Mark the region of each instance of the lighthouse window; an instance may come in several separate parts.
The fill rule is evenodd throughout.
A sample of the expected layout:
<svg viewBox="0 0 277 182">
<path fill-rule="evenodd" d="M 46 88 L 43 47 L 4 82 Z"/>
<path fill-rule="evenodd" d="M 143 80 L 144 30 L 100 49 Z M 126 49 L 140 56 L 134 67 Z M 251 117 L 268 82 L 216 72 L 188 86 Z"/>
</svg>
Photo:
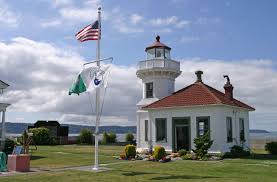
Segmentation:
<svg viewBox="0 0 277 182">
<path fill-rule="evenodd" d="M 170 59 L 170 51 L 167 49 L 165 49 L 165 57 L 166 59 Z"/>
<path fill-rule="evenodd" d="M 149 49 L 147 52 L 147 59 L 154 59 L 155 57 L 155 49 Z"/>
<path fill-rule="evenodd" d="M 153 82 L 149 82 L 151 83 L 146 83 L 146 98 L 153 98 Z"/>
<path fill-rule="evenodd" d="M 156 50 L 156 58 L 163 58 L 164 56 L 164 51 L 163 53 L 164 49 L 158 48 Z"/>
</svg>

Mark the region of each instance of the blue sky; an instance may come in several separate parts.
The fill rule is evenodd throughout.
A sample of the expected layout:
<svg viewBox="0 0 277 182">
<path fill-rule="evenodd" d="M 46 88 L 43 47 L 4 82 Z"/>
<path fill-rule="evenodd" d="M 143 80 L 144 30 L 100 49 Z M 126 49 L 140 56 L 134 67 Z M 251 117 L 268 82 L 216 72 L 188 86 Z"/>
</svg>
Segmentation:
<svg viewBox="0 0 277 182">
<path fill-rule="evenodd" d="M 172 57 L 181 62 L 183 75 L 175 81 L 177 90 L 192 82 L 194 78 L 193 69 L 203 69 L 207 74 L 207 82 L 218 89 L 222 89 L 223 80 L 219 76 L 227 72 L 234 78 L 235 87 L 238 98 L 256 107 L 257 111 L 250 116 L 254 119 L 251 128 L 272 129 L 277 130 L 275 123 L 275 110 L 277 102 L 269 98 L 277 96 L 276 80 L 277 36 L 276 10 L 277 2 L 273 0 L 263 1 L 246 0 L 242 1 L 204 0 L 132 1 L 119 1 L 111 0 L 107 1 L 93 0 L 76 1 L 70 0 L 40 0 L 34 1 L 28 0 L 14 1 L 0 0 L 0 42 L 2 46 L 2 58 L 4 71 L 0 72 L 0 79 L 6 81 L 12 85 L 7 94 L 6 100 L 12 103 L 8 117 L 8 121 L 34 122 L 38 119 L 46 118 L 65 119 L 69 116 L 77 118 L 87 119 L 88 113 L 77 113 L 65 107 L 65 101 L 69 102 L 69 98 L 62 95 L 66 92 L 66 87 L 71 82 L 79 67 L 84 61 L 95 59 L 95 50 L 96 42 L 92 41 L 81 43 L 75 40 L 74 34 L 86 25 L 95 20 L 97 16 L 97 7 L 101 5 L 103 12 L 101 50 L 102 57 L 114 57 L 115 68 L 123 74 L 117 74 L 118 78 L 130 77 L 130 82 L 126 82 L 126 94 L 131 90 L 136 93 L 121 103 L 120 109 L 127 107 L 128 109 L 122 113 L 118 111 L 106 115 L 109 121 L 116 120 L 125 122 L 119 124 L 131 125 L 135 124 L 135 104 L 140 98 L 141 87 L 135 75 L 135 67 L 137 62 L 146 58 L 144 50 L 146 46 L 152 43 L 158 33 L 162 41 L 172 48 Z M 27 77 L 17 78 L 10 75 L 15 72 L 21 74 L 18 68 L 29 68 L 31 63 L 33 68 L 23 74 Z M 28 90 L 32 90 L 35 94 L 37 90 L 49 91 L 48 95 L 35 96 L 27 94 Z M 37 109 L 37 105 L 42 98 L 48 98 L 44 109 Z M 212 71 L 211 65 L 219 68 L 218 74 Z M 44 80 L 51 73 L 53 80 Z M 259 99 L 255 98 L 253 94 L 258 94 Z M 9 49 L 14 51 L 8 55 Z M 218 83 L 214 78 L 218 75 Z M 26 82 L 25 87 L 19 85 Z M 26 103 L 26 107 L 22 107 L 22 103 Z M 117 102 L 110 100 L 112 105 Z M 32 80 L 35 74 L 37 80 Z M 131 87 L 132 82 L 137 84 Z M 228 71 L 228 66 L 233 68 Z M 28 85 L 28 80 L 33 83 Z M 49 63 L 49 66 L 41 66 Z M 39 74 L 34 70 L 40 70 Z M 246 76 L 243 71 L 247 70 Z M 10 65 L 12 60 L 14 66 Z"/>
</svg>

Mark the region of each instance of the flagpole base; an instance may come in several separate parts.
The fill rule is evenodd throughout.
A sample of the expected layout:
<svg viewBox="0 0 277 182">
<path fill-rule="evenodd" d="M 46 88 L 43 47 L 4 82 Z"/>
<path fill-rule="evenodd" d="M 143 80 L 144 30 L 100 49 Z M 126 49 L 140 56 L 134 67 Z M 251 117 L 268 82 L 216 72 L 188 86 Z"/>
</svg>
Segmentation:
<svg viewBox="0 0 277 182">
<path fill-rule="evenodd" d="M 95 166 L 91 169 L 94 171 L 98 171 L 100 169 L 96 166 Z"/>
</svg>

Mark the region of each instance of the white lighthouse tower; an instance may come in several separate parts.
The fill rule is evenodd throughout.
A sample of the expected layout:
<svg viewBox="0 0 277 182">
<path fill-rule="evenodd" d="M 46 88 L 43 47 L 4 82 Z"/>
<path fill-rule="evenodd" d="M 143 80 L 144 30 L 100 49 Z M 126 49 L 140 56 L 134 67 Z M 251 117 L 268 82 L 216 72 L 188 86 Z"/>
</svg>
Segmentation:
<svg viewBox="0 0 277 182">
<path fill-rule="evenodd" d="M 151 45 L 145 48 L 147 55 L 147 60 L 139 61 L 138 65 L 138 69 L 136 73 L 138 78 L 142 79 L 143 87 L 142 98 L 137 104 L 138 108 L 137 115 L 137 149 L 142 150 L 152 148 L 152 138 L 151 125 L 149 119 L 148 112 L 144 110 L 141 110 L 142 107 L 150 104 L 158 100 L 171 94 L 175 91 L 175 79 L 181 74 L 180 67 L 180 62 L 171 59 L 170 52 L 171 48 L 164 44 L 160 42 L 160 36 L 156 36 L 156 41 Z M 144 133 L 144 136 L 141 134 Z"/>
</svg>

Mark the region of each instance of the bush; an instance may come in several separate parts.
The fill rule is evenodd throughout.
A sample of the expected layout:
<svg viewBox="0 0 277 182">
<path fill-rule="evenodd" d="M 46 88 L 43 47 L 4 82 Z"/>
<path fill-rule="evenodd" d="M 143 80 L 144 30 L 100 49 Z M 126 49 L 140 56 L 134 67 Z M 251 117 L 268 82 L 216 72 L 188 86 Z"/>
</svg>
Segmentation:
<svg viewBox="0 0 277 182">
<path fill-rule="evenodd" d="M 271 154 L 277 155 L 277 142 L 268 142 L 270 143 L 266 143 L 265 148 L 265 150 L 269 152 Z"/>
<path fill-rule="evenodd" d="M 155 146 L 154 148 L 154 152 L 153 157 L 156 159 L 154 160 L 159 160 L 165 157 L 166 155 L 166 153 L 164 147 L 160 146 Z"/>
<path fill-rule="evenodd" d="M 135 158 L 136 154 L 136 147 L 133 145 L 126 145 L 125 148 L 125 156 L 130 159 L 131 158 Z"/>
<path fill-rule="evenodd" d="M 87 129 L 82 129 L 79 136 L 78 135 L 77 142 L 79 144 L 93 144 L 93 135 L 91 130 Z"/>
<path fill-rule="evenodd" d="M 193 151 L 196 155 L 198 159 L 204 159 L 206 156 L 210 147 L 212 146 L 213 142 L 214 141 L 210 140 L 210 133 L 209 131 L 207 132 L 202 136 L 198 137 L 194 139 L 195 146 L 195 150 L 194 148 Z"/>
<path fill-rule="evenodd" d="M 245 150 L 244 149 L 242 146 L 234 145 L 234 146 L 230 148 L 230 152 L 226 152 L 223 157 L 226 158 L 234 158 L 245 157 L 250 155 L 250 152 Z"/>
<path fill-rule="evenodd" d="M 182 160 L 196 160 L 197 158 L 195 154 L 193 153 L 188 153 L 180 158 L 184 159 Z"/>
<path fill-rule="evenodd" d="M 53 140 L 50 136 L 50 134 L 49 129 L 42 127 L 38 128 L 33 128 L 29 129 L 29 132 L 33 133 L 33 139 L 36 145 L 48 145 L 53 144 Z"/>
<path fill-rule="evenodd" d="M 104 144 L 115 143 L 116 141 L 116 134 L 112 133 L 109 133 L 105 132 L 104 131 L 103 136 L 101 143 Z"/>
<path fill-rule="evenodd" d="M 131 143 L 135 142 L 134 141 L 134 135 L 131 133 L 127 133 L 125 137 L 126 142 Z"/>
<path fill-rule="evenodd" d="M 5 141 L 5 145 L 3 151 L 5 154 L 6 152 L 6 155 L 12 154 L 14 147 L 16 144 L 16 142 L 15 141 L 10 139 L 6 139 Z"/>
<path fill-rule="evenodd" d="M 186 155 L 187 153 L 188 152 L 184 149 L 182 149 L 178 151 L 178 153 L 180 157 Z"/>
</svg>

